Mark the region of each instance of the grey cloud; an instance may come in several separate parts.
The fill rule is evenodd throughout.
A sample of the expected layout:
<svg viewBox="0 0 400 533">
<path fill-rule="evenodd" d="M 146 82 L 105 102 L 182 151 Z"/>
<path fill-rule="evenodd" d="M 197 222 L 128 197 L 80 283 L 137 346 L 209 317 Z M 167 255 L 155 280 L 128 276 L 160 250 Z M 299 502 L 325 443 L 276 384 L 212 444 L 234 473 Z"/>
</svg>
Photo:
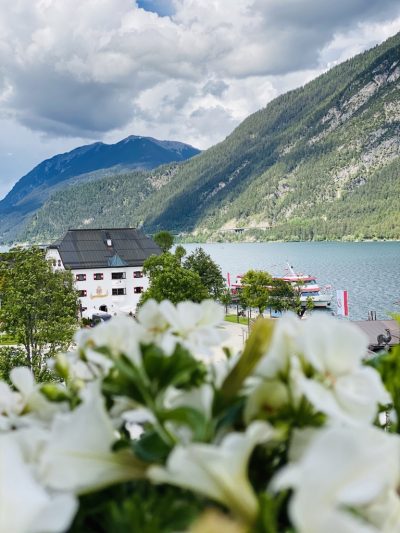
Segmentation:
<svg viewBox="0 0 400 533">
<path fill-rule="evenodd" d="M 254 46 L 254 42 L 248 46 L 240 47 L 230 53 L 231 71 L 238 76 L 246 76 L 250 74 L 267 75 L 283 74 L 303 69 L 316 67 L 319 63 L 321 50 L 339 33 L 366 22 L 389 20 L 400 15 L 400 3 L 396 0 L 301 0 L 254 0 L 248 10 L 259 20 L 258 33 L 264 35 L 264 43 Z"/>
<path fill-rule="evenodd" d="M 192 129 L 193 128 L 204 134 L 210 131 L 212 131 L 215 136 L 220 139 L 228 135 L 232 130 L 232 129 L 238 125 L 238 120 L 233 117 L 229 111 L 220 106 L 217 106 L 208 108 L 200 107 L 196 109 L 191 113 L 189 118 Z"/>
<path fill-rule="evenodd" d="M 31 71 L 28 76 L 24 73 L 18 73 L 15 78 L 18 89 L 10 100 L 10 104 L 16 111 L 19 121 L 30 128 L 61 136 L 94 136 L 124 125 L 129 121 L 132 111 L 132 96 L 126 88 L 122 87 L 118 90 L 111 84 L 100 84 L 92 81 L 84 82 L 46 70 L 33 73 Z"/>
<path fill-rule="evenodd" d="M 162 5 L 161 0 L 101 0 L 59 0 L 52 2 L 37 0 L 14 0 L 15 10 L 6 3 L 0 14 L 0 113 L 12 114 L 21 124 L 49 135 L 99 137 L 108 132 L 146 121 L 156 137 L 158 128 L 175 131 L 174 123 L 192 123 L 180 131 L 202 137 L 213 128 L 223 136 L 239 121 L 241 110 L 249 108 L 242 101 L 254 99 L 255 89 L 245 83 L 249 76 L 258 76 L 261 83 L 266 76 L 276 76 L 319 66 L 321 50 L 342 30 L 366 21 L 388 19 L 400 10 L 399 0 L 217 0 L 207 3 L 202 0 L 168 0 L 168 10 L 174 9 L 174 15 L 160 17 Z M 244 88 L 242 92 L 236 90 L 241 82 Z"/>
<path fill-rule="evenodd" d="M 225 81 L 221 80 L 209 80 L 203 87 L 202 92 L 205 96 L 205 94 L 210 94 L 219 97 L 221 97 L 224 93 L 229 87 L 229 86 Z"/>
</svg>

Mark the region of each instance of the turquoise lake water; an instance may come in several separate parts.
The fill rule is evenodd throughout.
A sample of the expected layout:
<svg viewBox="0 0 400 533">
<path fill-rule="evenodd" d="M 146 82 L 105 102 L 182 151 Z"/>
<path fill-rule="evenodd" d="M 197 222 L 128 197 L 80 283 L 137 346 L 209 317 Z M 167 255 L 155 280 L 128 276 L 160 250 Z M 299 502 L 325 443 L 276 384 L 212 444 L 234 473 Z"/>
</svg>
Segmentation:
<svg viewBox="0 0 400 533">
<path fill-rule="evenodd" d="M 349 294 L 350 320 L 368 319 L 368 311 L 375 311 L 378 319 L 386 319 L 390 312 L 400 312 L 400 242 L 339 243 L 335 242 L 301 242 L 297 243 L 240 243 L 184 244 L 188 253 L 201 245 L 221 267 L 225 277 L 228 271 L 233 281 L 237 274 L 241 274 L 250 269 L 258 269 L 265 270 L 275 275 L 283 275 L 286 264 L 288 261 L 297 272 L 314 275 L 321 286 L 330 284 L 333 290 L 340 289 L 348 290 Z M 331 310 L 336 311 L 334 299 Z M 0 251 L 7 249 L 0 247 Z"/>
<path fill-rule="evenodd" d="M 232 278 L 251 269 L 265 270 L 275 275 L 283 275 L 287 261 L 298 272 L 315 275 L 320 286 L 330 284 L 334 290 L 339 289 L 349 290 L 350 319 L 355 320 L 368 319 L 368 311 L 375 311 L 378 319 L 388 318 L 388 312 L 400 312 L 400 242 L 376 242 L 354 243 L 320 242 L 297 242 L 295 243 L 239 243 L 185 244 L 186 251 L 190 252 L 198 246 L 203 247 L 220 266 L 225 277 L 228 271 Z M 336 311 L 334 299 L 331 310 Z"/>
</svg>

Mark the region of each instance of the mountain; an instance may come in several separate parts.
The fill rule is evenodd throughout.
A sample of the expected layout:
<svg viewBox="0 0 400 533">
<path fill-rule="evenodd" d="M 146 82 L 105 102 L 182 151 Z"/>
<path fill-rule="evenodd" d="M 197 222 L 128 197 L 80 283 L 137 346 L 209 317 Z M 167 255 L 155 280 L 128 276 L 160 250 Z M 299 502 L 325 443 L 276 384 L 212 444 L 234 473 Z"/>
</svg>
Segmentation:
<svg viewBox="0 0 400 533">
<path fill-rule="evenodd" d="M 140 178 L 129 175 L 105 178 L 92 184 L 75 185 L 52 196 L 37 214 L 28 227 L 24 236 L 32 240 L 59 236 L 65 229 L 66 220 L 73 226 L 102 225 L 105 212 L 108 225 L 120 225 L 121 219 L 132 225 L 141 225 L 149 232 L 165 229 L 192 233 L 194 239 L 283 239 L 300 240 L 384 238 L 400 239 L 400 33 L 382 44 L 335 67 L 304 86 L 280 96 L 246 119 L 224 141 L 180 165 L 157 174 L 142 173 Z M 140 201 L 123 204 L 131 189 L 133 196 L 141 194 Z M 89 198 L 94 198 L 90 218 L 83 215 Z M 62 221 L 59 216 L 61 208 L 63 212 Z M 110 202 L 111 191 L 115 200 Z"/>
<path fill-rule="evenodd" d="M 16 232 L 22 228 L 27 218 L 43 205 L 46 199 L 56 191 L 63 187 L 96 179 L 131 169 L 152 169 L 160 165 L 174 161 L 183 161 L 199 153 L 197 149 L 183 143 L 171 141 L 160 141 L 150 137 L 130 136 L 115 144 L 107 144 L 99 142 L 77 148 L 67 153 L 57 155 L 41 163 L 19 180 L 10 192 L 0 203 L 0 240 L 12 239 Z"/>
</svg>

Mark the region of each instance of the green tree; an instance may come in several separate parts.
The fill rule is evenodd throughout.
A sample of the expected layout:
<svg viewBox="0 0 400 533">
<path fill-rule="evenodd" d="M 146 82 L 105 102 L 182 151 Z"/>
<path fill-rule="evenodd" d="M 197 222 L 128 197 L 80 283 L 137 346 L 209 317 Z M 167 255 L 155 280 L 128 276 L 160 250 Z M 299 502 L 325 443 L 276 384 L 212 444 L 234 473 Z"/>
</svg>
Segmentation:
<svg viewBox="0 0 400 533">
<path fill-rule="evenodd" d="M 281 279 L 277 278 L 278 279 L 272 279 L 269 289 L 268 307 L 277 311 L 283 311 L 292 310 L 297 312 L 301 309 L 301 305 L 298 291 L 289 283 Z"/>
<path fill-rule="evenodd" d="M 266 272 L 254 270 L 250 270 L 241 278 L 242 286 L 240 294 L 240 299 L 242 303 L 249 307 L 253 307 L 258 308 L 260 316 L 268 305 L 270 296 L 269 289 L 272 283 L 272 278 L 270 274 Z"/>
<path fill-rule="evenodd" d="M 173 245 L 174 241 L 174 237 L 173 236 L 170 232 L 166 231 L 161 231 L 156 234 L 153 237 L 154 242 L 161 248 L 164 253 L 170 250 Z"/>
<path fill-rule="evenodd" d="M 225 306 L 225 312 L 227 315 L 228 310 L 228 306 L 231 304 L 232 300 L 232 294 L 229 288 L 225 288 L 221 293 L 219 297 L 220 302 Z"/>
<path fill-rule="evenodd" d="M 174 254 L 177 259 L 181 265 L 183 257 L 186 255 L 186 249 L 181 245 L 177 245 L 179 246 L 176 246 Z"/>
<path fill-rule="evenodd" d="M 26 354 L 25 350 L 14 346 L 5 346 L 0 348 L 0 379 L 5 381 L 10 384 L 10 380 L 9 376 L 12 369 L 17 366 L 27 366 L 27 361 Z"/>
<path fill-rule="evenodd" d="M 28 249 L 15 248 L 0 262 L 1 294 L 1 302 L 0 317 L 1 329 L 15 338 L 17 343 L 24 347 L 26 358 L 26 365 L 33 370 L 37 379 L 41 378 L 42 374 L 48 372 L 45 363 L 47 358 L 52 356 L 58 351 L 67 349 L 70 343 L 77 326 L 77 315 L 78 301 L 71 272 L 65 271 L 53 272 L 49 263 L 45 259 L 43 251 L 35 247 Z"/>
<path fill-rule="evenodd" d="M 314 307 L 314 303 L 311 297 L 309 295 L 306 300 L 306 310 L 308 311 L 312 311 Z"/>
<path fill-rule="evenodd" d="M 152 298 L 159 302 L 165 299 L 169 300 L 175 304 L 181 301 L 190 300 L 194 302 L 199 302 L 210 297 L 208 290 L 203 284 L 199 275 L 195 272 L 181 266 L 179 258 L 168 252 L 157 256 L 152 256 L 145 261 L 143 270 L 149 278 L 150 284 L 149 289 L 144 292 L 139 303 L 142 304 Z"/>
<path fill-rule="evenodd" d="M 186 259 L 184 263 L 184 267 L 198 273 L 204 286 L 206 287 L 210 294 L 214 299 L 218 299 L 224 291 L 225 285 L 225 281 L 220 268 L 212 259 L 210 255 L 205 252 L 200 246 L 194 250 Z"/>
</svg>

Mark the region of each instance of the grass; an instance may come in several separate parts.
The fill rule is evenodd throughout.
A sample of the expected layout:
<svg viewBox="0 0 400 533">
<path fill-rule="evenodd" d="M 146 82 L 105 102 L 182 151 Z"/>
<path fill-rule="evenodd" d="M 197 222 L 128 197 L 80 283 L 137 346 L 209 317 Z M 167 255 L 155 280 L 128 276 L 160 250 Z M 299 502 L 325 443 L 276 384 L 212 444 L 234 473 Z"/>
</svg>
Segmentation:
<svg viewBox="0 0 400 533">
<path fill-rule="evenodd" d="M 248 325 L 248 319 L 245 317 L 239 317 L 239 322 L 238 322 L 237 315 L 233 314 L 227 314 L 229 315 L 225 315 L 225 321 L 231 322 L 233 323 L 237 323 L 244 325 Z"/>
</svg>

